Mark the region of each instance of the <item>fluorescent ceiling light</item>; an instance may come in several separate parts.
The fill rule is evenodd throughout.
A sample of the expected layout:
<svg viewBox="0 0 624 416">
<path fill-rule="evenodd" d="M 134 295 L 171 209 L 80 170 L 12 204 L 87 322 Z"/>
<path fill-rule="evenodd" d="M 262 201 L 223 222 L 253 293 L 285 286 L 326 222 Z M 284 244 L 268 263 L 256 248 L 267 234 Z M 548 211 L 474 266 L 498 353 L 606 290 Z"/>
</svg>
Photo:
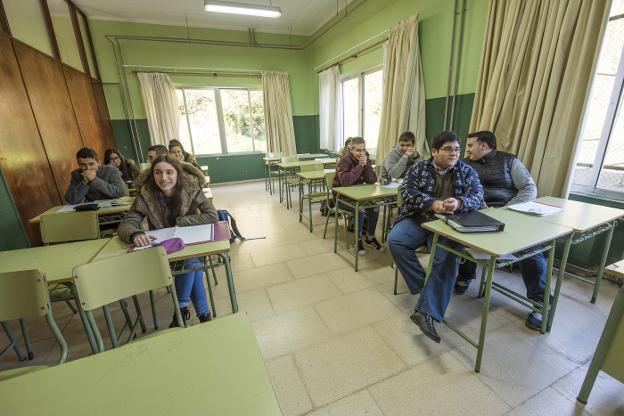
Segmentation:
<svg viewBox="0 0 624 416">
<path fill-rule="evenodd" d="M 274 18 L 280 17 L 282 13 L 280 8 L 275 6 L 268 6 L 239 3 L 227 1 L 217 1 L 205 0 L 204 3 L 205 10 L 209 12 L 221 13 L 256 16 Z"/>
</svg>

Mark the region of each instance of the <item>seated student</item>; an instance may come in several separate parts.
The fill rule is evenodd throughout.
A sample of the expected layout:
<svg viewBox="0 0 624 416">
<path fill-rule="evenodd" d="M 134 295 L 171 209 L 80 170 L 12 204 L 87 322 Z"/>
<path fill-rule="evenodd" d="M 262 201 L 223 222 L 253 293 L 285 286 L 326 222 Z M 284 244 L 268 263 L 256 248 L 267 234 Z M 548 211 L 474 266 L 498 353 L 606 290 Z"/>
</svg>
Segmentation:
<svg viewBox="0 0 624 416">
<path fill-rule="evenodd" d="M 204 179 L 202 174 L 189 165 L 180 162 L 170 155 L 158 156 L 152 163 L 151 168 L 144 182 L 137 181 L 138 196 L 120 224 L 118 234 L 122 241 L 140 246 L 149 245 L 152 237 L 142 229 L 142 222 L 146 217 L 150 229 L 159 229 L 176 226 L 190 226 L 218 222 L 217 213 L 212 203 L 206 199 L 201 187 Z M 190 317 L 189 305 L 191 299 L 200 322 L 205 322 L 212 319 L 203 282 L 203 272 L 199 271 L 189 272 L 175 277 L 175 285 L 181 313 L 185 323 Z M 185 268 L 199 267 L 201 261 L 197 258 L 185 260 Z M 177 326 L 175 315 L 170 327 Z"/>
<path fill-rule="evenodd" d="M 380 178 L 403 178 L 410 167 L 418 160 L 419 156 L 418 152 L 415 149 L 415 135 L 411 132 L 408 131 L 401 134 L 399 138 L 399 144 L 388 153 L 383 162 L 380 174 Z"/>
<path fill-rule="evenodd" d="M 191 154 L 185 151 L 182 145 L 179 141 L 174 139 L 169 142 L 169 153 L 180 161 L 189 163 L 193 165 L 198 168 L 200 168 L 193 154 Z"/>
<path fill-rule="evenodd" d="M 336 169 L 336 175 L 333 182 L 333 187 L 350 186 L 360 184 L 372 184 L 376 182 L 377 178 L 371 162 L 367 155 L 365 140 L 361 137 L 352 137 L 350 144 L 350 148 L 342 158 L 338 161 Z M 358 226 L 358 250 L 361 255 L 365 253 L 362 236 L 365 216 L 367 220 L 366 236 L 364 243 L 375 250 L 381 250 L 381 244 L 375 239 L 375 232 L 379 216 L 379 207 L 374 207 L 359 212 Z M 341 203 L 337 207 L 354 213 L 354 209 Z M 334 200 L 336 199 L 336 195 L 334 195 Z"/>
<path fill-rule="evenodd" d="M 139 168 L 135 161 L 130 159 L 126 159 L 117 149 L 112 148 L 105 151 L 104 158 L 104 164 L 109 165 L 115 167 L 120 171 L 122 178 L 125 182 L 132 182 L 138 176 L 139 172 Z"/>
<path fill-rule="evenodd" d="M 484 190 L 484 200 L 488 207 L 499 207 L 531 201 L 537 197 L 537 187 L 525 165 L 515 155 L 497 150 L 496 136 L 491 131 L 481 131 L 468 134 L 465 162 L 476 170 Z M 519 262 L 519 266 L 529 299 L 543 303 L 547 269 L 547 260 L 542 252 Z M 462 294 L 467 290 L 471 280 L 476 278 L 476 264 L 466 260 L 460 265 L 455 290 L 456 294 Z M 525 323 L 528 328 L 539 331 L 542 323 L 541 314 L 533 312 L 528 315 Z"/>
<path fill-rule="evenodd" d="M 127 189 L 118 169 L 112 166 L 102 165 L 99 162 L 97 153 L 92 149 L 84 147 L 80 149 L 76 155 L 79 168 L 71 173 L 70 183 L 64 197 L 69 204 L 75 204 L 102 199 L 108 199 L 121 197 L 127 194 Z"/>
<path fill-rule="evenodd" d="M 456 212 L 468 212 L 478 209 L 482 204 L 483 192 L 477 173 L 468 165 L 459 159 L 460 147 L 459 137 L 453 132 L 443 131 L 434 138 L 432 145 L 432 159 L 420 161 L 410 168 L 400 189 L 403 199 L 399 215 L 388 236 L 388 247 L 412 295 L 420 294 L 413 313 L 409 318 L 420 328 L 423 333 L 436 342 L 441 342 L 434 325 L 434 320 L 442 322 L 453 291 L 458 268 L 458 257 L 451 252 L 441 249 L 436 250 L 430 278 L 425 282 L 426 273 L 416 256 L 415 249 L 430 242 L 432 234 L 421 227 L 422 223 L 430 221 L 436 213 L 450 214 Z M 441 236 L 439 242 L 456 250 L 462 250 L 461 245 Z"/>
<path fill-rule="evenodd" d="M 169 151 L 167 147 L 163 145 L 157 144 L 159 145 L 153 145 L 148 148 L 147 155 L 148 160 L 151 164 L 157 157 L 162 156 L 169 154 Z"/>
</svg>

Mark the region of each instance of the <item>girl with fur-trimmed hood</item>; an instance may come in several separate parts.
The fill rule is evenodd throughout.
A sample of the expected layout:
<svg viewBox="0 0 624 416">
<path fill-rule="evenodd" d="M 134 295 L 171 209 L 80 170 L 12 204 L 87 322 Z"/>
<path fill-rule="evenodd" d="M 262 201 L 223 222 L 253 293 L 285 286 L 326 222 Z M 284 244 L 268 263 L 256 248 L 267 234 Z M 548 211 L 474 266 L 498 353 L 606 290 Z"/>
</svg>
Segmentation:
<svg viewBox="0 0 624 416">
<path fill-rule="evenodd" d="M 164 155 L 158 157 L 152 162 L 151 169 L 140 175 L 135 182 L 138 195 L 118 228 L 118 235 L 123 241 L 140 246 L 148 246 L 153 238 L 142 229 L 143 218 L 147 218 L 149 229 L 159 229 L 176 226 L 188 226 L 218 222 L 216 209 L 203 193 L 202 188 L 205 178 L 200 170 L 187 163 L 180 163 L 174 156 Z M 183 319 L 187 321 L 190 317 L 189 306 L 191 299 L 200 322 L 205 322 L 212 319 L 203 282 L 203 272 L 199 270 L 176 276 L 175 283 L 178 300 Z M 185 268 L 199 268 L 200 264 L 199 258 L 185 260 Z M 177 326 L 175 316 L 170 326 Z"/>
</svg>

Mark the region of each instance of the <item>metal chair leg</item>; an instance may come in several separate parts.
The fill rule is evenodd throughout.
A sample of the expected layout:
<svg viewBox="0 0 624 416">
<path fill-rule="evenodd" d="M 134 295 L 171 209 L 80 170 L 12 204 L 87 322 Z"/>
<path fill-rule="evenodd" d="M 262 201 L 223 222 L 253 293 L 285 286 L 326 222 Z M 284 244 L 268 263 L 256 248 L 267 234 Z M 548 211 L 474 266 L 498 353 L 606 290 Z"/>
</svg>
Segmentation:
<svg viewBox="0 0 624 416">
<path fill-rule="evenodd" d="M 24 319 L 19 319 L 19 322 L 22 334 L 27 352 L 28 359 L 30 360 L 34 359 L 34 355 L 31 348 L 31 344 L 30 339 L 26 325 Z"/>
<path fill-rule="evenodd" d="M 9 344 L 0 352 L 0 357 L 7 351 L 11 348 L 13 348 L 17 356 L 19 361 L 24 361 L 26 358 L 22 353 L 18 345 L 15 337 L 6 322 L 2 321 L 0 324 L 3 328 L 9 340 Z"/>
</svg>

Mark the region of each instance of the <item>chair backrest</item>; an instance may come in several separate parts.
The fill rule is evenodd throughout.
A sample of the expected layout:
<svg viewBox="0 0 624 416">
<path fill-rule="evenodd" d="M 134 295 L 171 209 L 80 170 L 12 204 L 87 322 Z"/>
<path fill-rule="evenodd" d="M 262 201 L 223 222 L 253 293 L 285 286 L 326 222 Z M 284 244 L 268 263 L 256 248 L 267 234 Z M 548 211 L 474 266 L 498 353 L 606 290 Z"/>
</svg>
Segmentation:
<svg viewBox="0 0 624 416">
<path fill-rule="evenodd" d="M 268 158 L 281 158 L 282 156 L 282 152 L 268 152 L 267 155 Z"/>
<path fill-rule="evenodd" d="M 86 312 L 128 297 L 173 284 L 173 279 L 166 252 L 163 247 L 155 247 L 131 253 L 109 257 L 76 267 L 73 272 L 75 285 L 78 293 L 81 306 Z"/>
<path fill-rule="evenodd" d="M 335 172 L 331 172 L 326 174 L 325 175 L 325 183 L 328 190 L 331 191 L 333 187 L 333 182 L 336 174 Z"/>
<path fill-rule="evenodd" d="M 45 244 L 87 240 L 99 238 L 99 225 L 96 211 L 83 211 L 81 212 L 69 212 L 48 214 L 40 216 L 40 225 L 42 241 Z"/>
<path fill-rule="evenodd" d="M 300 167 L 300 171 L 303 172 L 307 172 L 322 171 L 323 169 L 323 164 L 321 163 L 317 163 L 319 164 L 311 164 L 301 165 Z"/>
<path fill-rule="evenodd" d="M 380 164 L 376 164 L 374 167 L 374 170 L 377 176 L 379 177 L 381 170 L 381 166 Z"/>
<path fill-rule="evenodd" d="M 38 270 L 25 270 L 19 271 L 0 273 L 0 321 L 5 321 L 46 316 L 47 321 L 61 349 L 59 364 L 65 362 L 67 355 L 67 345 L 53 317 L 45 275 Z"/>
<path fill-rule="evenodd" d="M 299 161 L 299 156 L 297 155 L 292 155 L 290 156 L 284 156 L 281 158 L 281 162 L 284 163 L 296 162 Z"/>
</svg>

